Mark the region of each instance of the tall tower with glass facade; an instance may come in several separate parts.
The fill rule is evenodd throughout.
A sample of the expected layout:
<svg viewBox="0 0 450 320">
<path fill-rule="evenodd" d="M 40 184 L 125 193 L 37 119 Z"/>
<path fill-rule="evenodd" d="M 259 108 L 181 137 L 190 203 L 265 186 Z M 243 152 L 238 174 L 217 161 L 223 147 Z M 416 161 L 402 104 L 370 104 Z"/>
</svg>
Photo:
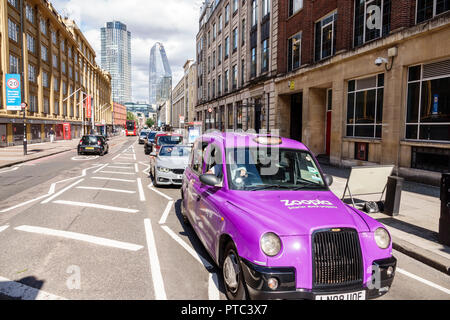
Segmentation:
<svg viewBox="0 0 450 320">
<path fill-rule="evenodd" d="M 149 78 L 149 104 L 159 104 L 170 99 L 171 95 L 172 87 L 172 74 L 165 50 L 163 44 L 158 42 L 152 48 L 150 53 Z"/>
<path fill-rule="evenodd" d="M 113 21 L 111 22 L 107 22 L 105 27 L 101 28 L 101 64 L 102 68 L 110 73 L 112 78 L 112 91 L 113 101 L 120 104 L 132 101 L 131 72 L 131 33 L 127 29 L 126 25 L 118 21 Z"/>
</svg>

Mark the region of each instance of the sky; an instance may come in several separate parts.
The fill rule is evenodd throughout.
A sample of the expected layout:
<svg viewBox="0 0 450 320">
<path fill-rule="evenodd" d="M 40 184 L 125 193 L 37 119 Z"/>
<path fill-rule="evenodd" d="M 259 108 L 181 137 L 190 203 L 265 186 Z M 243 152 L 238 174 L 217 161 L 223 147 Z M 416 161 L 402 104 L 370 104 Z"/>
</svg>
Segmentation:
<svg viewBox="0 0 450 320">
<path fill-rule="evenodd" d="M 49 0 L 62 16 L 66 16 L 75 21 L 97 54 L 97 64 L 101 66 L 101 51 L 100 28 L 105 26 L 105 23 L 114 20 L 119 21 L 127 25 L 127 29 L 131 32 L 132 60 L 132 88 L 133 100 L 143 102 L 148 101 L 149 69 L 149 57 L 151 47 L 157 42 L 163 42 L 171 66 L 174 88 L 184 74 L 183 66 L 188 59 L 195 59 L 196 35 L 198 31 L 198 21 L 202 0 Z"/>
</svg>

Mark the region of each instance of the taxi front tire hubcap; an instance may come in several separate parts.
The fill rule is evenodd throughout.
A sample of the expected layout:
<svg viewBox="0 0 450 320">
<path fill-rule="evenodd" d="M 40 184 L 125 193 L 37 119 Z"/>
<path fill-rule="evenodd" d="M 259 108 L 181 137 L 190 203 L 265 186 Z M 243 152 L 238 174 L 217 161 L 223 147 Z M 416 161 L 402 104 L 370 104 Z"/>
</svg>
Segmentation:
<svg viewBox="0 0 450 320">
<path fill-rule="evenodd" d="M 232 254 L 228 255 L 224 263 L 223 271 L 224 273 L 224 279 L 231 292 L 236 293 L 237 289 L 238 291 L 239 281 L 238 277 L 239 275 L 239 268 L 237 260 L 235 255 L 231 253 Z"/>
</svg>

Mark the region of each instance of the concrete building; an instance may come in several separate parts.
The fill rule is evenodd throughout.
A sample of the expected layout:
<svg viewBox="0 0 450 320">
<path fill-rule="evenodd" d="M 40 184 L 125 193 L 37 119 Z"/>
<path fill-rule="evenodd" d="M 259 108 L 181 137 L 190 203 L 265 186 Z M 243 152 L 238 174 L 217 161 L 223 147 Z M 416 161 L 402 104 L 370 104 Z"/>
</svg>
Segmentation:
<svg viewBox="0 0 450 320">
<path fill-rule="evenodd" d="M 151 48 L 149 66 L 149 100 L 150 104 L 157 104 L 159 105 L 170 99 L 170 95 L 172 90 L 172 74 L 165 49 L 164 48 L 163 44 L 158 42 Z"/>
<path fill-rule="evenodd" d="M 116 130 L 120 130 L 126 128 L 127 113 L 127 109 L 124 105 L 116 104 L 118 103 L 113 103 L 114 113 L 113 111 L 114 117 L 114 126 Z"/>
<path fill-rule="evenodd" d="M 187 60 L 183 67 L 184 69 L 184 74 L 172 92 L 173 103 L 172 110 L 173 128 L 184 128 L 185 125 L 196 120 L 195 107 L 197 103 L 197 67 L 193 60 Z M 184 120 L 184 122 L 180 124 L 180 119 Z"/>
<path fill-rule="evenodd" d="M 282 135 L 303 141 L 315 154 L 327 157 L 332 164 L 344 166 L 382 164 L 398 166 L 401 175 L 426 181 L 437 183 L 441 172 L 449 172 L 450 162 L 450 1 L 425 1 L 338 1 L 280 1 L 278 37 L 278 77 L 276 81 L 276 114 L 274 127 L 280 129 Z M 303 4 L 293 10 L 292 3 Z"/>
<path fill-rule="evenodd" d="M 142 113 L 147 118 L 151 118 L 155 120 L 156 120 L 156 107 L 155 105 L 151 105 L 145 102 L 135 102 L 137 103 L 132 102 L 128 102 L 124 104 L 127 109 L 128 112 L 137 113 Z"/>
<path fill-rule="evenodd" d="M 132 76 L 131 72 L 132 68 L 131 61 L 131 32 L 127 30 L 127 26 L 119 21 L 113 21 L 105 23 L 105 27 L 101 28 L 101 64 L 102 68 L 110 73 L 112 78 L 112 91 L 113 101 L 122 104 L 132 100 L 132 88 L 131 83 Z"/>
<path fill-rule="evenodd" d="M 94 123 L 84 122 L 84 129 L 86 133 L 94 124 L 100 122 L 106 126 L 112 124 L 111 76 L 99 68 L 95 62 L 95 52 L 74 21 L 65 19 L 59 15 L 49 2 L 42 0 L 29 0 L 23 2 L 24 6 L 20 9 L 20 0 L 9 0 L 0 2 L 0 54 L 0 71 L 2 75 L 0 79 L 0 138 L 0 146 L 23 144 L 24 127 L 22 111 L 7 111 L 5 80 L 5 75 L 11 73 L 20 75 L 23 65 L 24 69 L 22 84 L 24 95 L 23 101 L 29 105 L 26 116 L 27 130 L 26 136 L 29 143 L 47 141 L 51 127 L 55 130 L 57 139 L 67 139 L 79 137 L 82 132 L 84 101 L 87 95 L 91 96 L 94 119 Z M 24 19 L 21 24 L 21 11 Z"/>
<path fill-rule="evenodd" d="M 262 0 L 252 0 L 248 1 L 206 1 L 201 10 L 197 40 L 198 103 L 196 109 L 196 119 L 204 122 L 204 129 L 216 128 L 220 130 L 231 129 L 253 129 L 257 131 L 266 130 L 275 125 L 275 77 L 277 73 L 278 62 L 277 58 L 278 22 L 279 11 L 278 1 Z"/>
</svg>

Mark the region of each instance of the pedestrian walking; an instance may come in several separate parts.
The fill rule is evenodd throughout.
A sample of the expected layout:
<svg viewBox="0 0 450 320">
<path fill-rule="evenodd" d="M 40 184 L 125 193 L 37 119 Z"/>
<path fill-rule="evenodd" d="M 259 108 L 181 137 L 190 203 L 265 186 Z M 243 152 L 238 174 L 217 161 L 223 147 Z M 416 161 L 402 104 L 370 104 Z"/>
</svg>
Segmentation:
<svg viewBox="0 0 450 320">
<path fill-rule="evenodd" d="M 55 136 L 55 132 L 52 127 L 49 132 L 50 140 L 51 143 L 54 143 Z"/>
</svg>

